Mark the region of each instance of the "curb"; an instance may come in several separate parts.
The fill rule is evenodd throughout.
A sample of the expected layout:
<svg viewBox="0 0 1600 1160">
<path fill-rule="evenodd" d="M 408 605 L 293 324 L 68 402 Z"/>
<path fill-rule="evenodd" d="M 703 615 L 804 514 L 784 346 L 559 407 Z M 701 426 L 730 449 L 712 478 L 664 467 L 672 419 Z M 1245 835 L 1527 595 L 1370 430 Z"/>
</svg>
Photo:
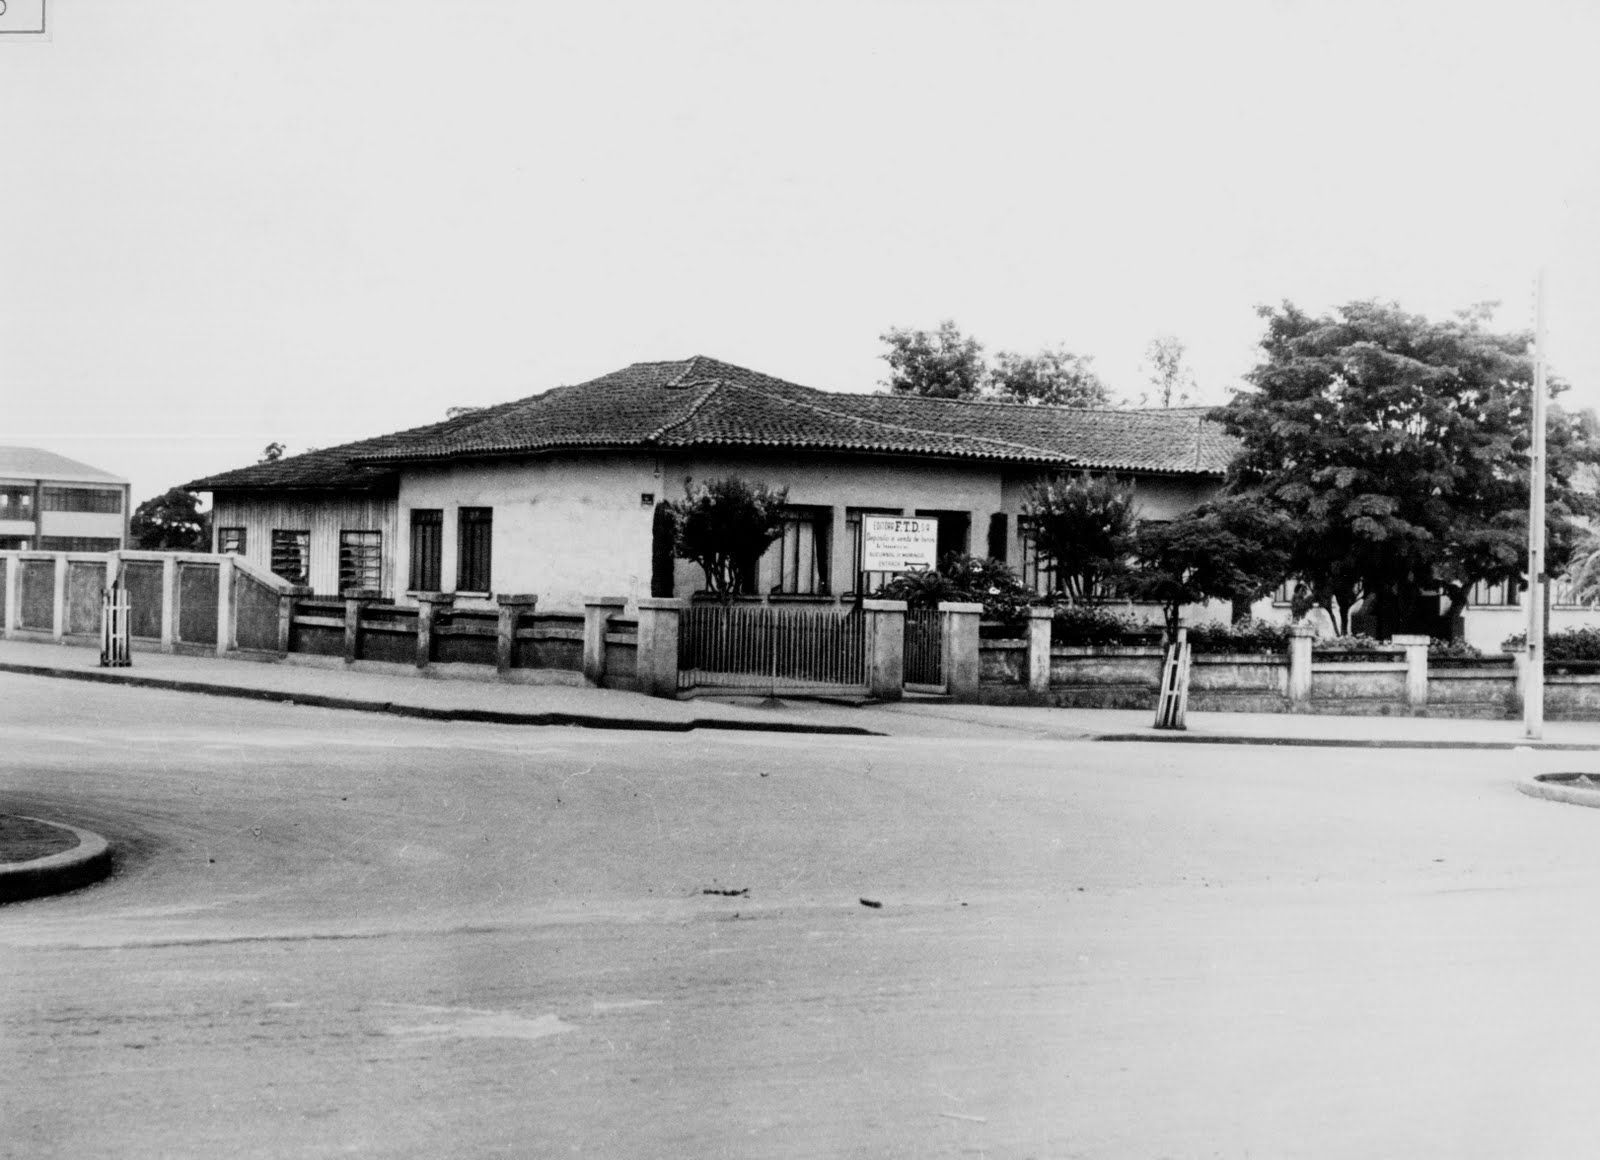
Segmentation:
<svg viewBox="0 0 1600 1160">
<path fill-rule="evenodd" d="M 866 736 L 885 736 L 877 731 L 857 726 L 696 718 L 681 722 L 560 712 L 535 713 L 466 709 L 439 709 L 412 705 L 315 694 L 305 694 L 175 679 L 132 676 L 93 670 L 74 670 L 0 662 L 0 672 L 280 703 L 319 708 L 378 713 L 419 719 L 529 726 L 562 726 L 616 730 L 687 732 L 698 729 L 733 731 Z"/>
<path fill-rule="evenodd" d="M 1517 750 L 1592 751 L 1600 750 L 1600 745 L 1580 742 L 1551 742 L 1526 739 L 1511 741 L 1461 741 L 1409 739 L 1349 739 L 1284 737 L 1126 733 L 1091 734 L 1085 739 L 1099 742 L 1138 742 L 1213 745 L 1319 747 L 1375 749 L 1485 750 L 1512 751 Z"/>
<path fill-rule="evenodd" d="M 1578 776 L 1573 774 L 1534 775 L 1519 779 L 1516 786 L 1519 792 L 1531 797 L 1589 807 L 1600 808 L 1600 790 L 1583 788 L 1573 785 L 1568 785 L 1545 778 L 1566 778 Z"/>
<path fill-rule="evenodd" d="M 30 821 L 71 832 L 79 838 L 79 845 L 69 850 L 20 863 L 0 863 L 0 902 L 10 902 L 71 891 L 103 879 L 112 869 L 111 847 L 106 839 L 95 833 L 62 823 L 27 816 Z"/>
</svg>

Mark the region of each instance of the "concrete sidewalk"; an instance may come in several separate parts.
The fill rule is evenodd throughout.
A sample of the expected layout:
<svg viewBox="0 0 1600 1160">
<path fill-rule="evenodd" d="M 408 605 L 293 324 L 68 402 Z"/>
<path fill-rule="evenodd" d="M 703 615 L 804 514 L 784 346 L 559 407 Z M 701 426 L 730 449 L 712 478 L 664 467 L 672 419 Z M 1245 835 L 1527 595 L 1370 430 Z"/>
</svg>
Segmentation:
<svg viewBox="0 0 1600 1160">
<path fill-rule="evenodd" d="M 984 736 L 1078 741 L 1288 745 L 1437 749 L 1600 749 L 1600 721 L 1547 721 L 1541 741 L 1528 740 L 1518 720 L 1190 712 L 1186 731 L 1154 730 L 1153 712 L 974 705 L 919 699 L 859 706 L 752 698 L 665 700 L 632 693 L 577 686 L 519 684 L 413 675 L 410 670 L 377 671 L 292 662 L 272 663 L 136 651 L 131 668 L 101 669 L 96 648 L 0 640 L 0 672 L 103 682 L 443 720 L 680 732 L 694 729 L 936 737 Z"/>
</svg>

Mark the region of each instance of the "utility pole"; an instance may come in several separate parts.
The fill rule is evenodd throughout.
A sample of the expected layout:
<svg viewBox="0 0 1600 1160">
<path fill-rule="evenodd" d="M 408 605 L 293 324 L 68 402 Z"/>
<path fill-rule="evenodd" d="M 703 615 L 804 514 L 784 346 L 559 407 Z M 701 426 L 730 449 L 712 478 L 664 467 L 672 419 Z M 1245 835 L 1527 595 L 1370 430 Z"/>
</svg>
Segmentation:
<svg viewBox="0 0 1600 1160">
<path fill-rule="evenodd" d="M 1541 268 L 1536 283 L 1534 368 L 1529 514 L 1527 666 L 1524 684 L 1524 719 L 1526 736 L 1530 739 L 1542 739 L 1544 717 L 1545 591 L 1547 585 L 1545 543 L 1546 422 L 1545 417 L 1545 273 Z"/>
</svg>

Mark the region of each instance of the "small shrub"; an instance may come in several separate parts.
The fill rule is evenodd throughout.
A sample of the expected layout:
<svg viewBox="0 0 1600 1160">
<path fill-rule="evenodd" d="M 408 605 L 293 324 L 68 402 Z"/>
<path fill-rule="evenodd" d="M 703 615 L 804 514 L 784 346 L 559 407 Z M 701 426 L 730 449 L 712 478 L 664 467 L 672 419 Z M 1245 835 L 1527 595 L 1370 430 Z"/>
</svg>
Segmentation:
<svg viewBox="0 0 1600 1160">
<path fill-rule="evenodd" d="M 1353 634 L 1318 640 L 1313 646 L 1315 652 L 1356 653 L 1360 652 L 1399 651 L 1397 647 L 1364 634 Z"/>
<path fill-rule="evenodd" d="M 1454 641 L 1435 638 L 1430 641 L 1428 653 L 1430 659 L 1477 659 L 1483 656 L 1482 651 L 1463 640 Z"/>
<path fill-rule="evenodd" d="M 1131 643 L 1146 643 L 1160 635 L 1160 627 L 1146 624 L 1129 613 L 1118 613 L 1098 606 L 1068 605 L 1057 607 L 1053 613 L 1051 638 L 1052 644 L 1062 646 L 1112 646 Z"/>
<path fill-rule="evenodd" d="M 1215 654 L 1278 653 L 1287 652 L 1290 625 L 1246 619 L 1234 624 L 1211 622 L 1198 624 L 1189 628 L 1187 638 L 1196 653 Z"/>
<path fill-rule="evenodd" d="M 1600 628 L 1585 627 L 1548 633 L 1546 637 L 1545 661 L 1600 661 Z M 1526 647 L 1526 633 L 1519 633 L 1507 638 L 1501 645 L 1507 651 L 1520 651 Z"/>
<path fill-rule="evenodd" d="M 937 570 L 903 573 L 882 586 L 873 594 L 875 598 L 905 600 L 912 608 L 934 608 L 941 602 L 973 602 L 983 604 L 983 619 L 1015 624 L 1025 619 L 1032 595 L 1012 570 L 1000 561 L 951 553 L 945 557 Z"/>
</svg>

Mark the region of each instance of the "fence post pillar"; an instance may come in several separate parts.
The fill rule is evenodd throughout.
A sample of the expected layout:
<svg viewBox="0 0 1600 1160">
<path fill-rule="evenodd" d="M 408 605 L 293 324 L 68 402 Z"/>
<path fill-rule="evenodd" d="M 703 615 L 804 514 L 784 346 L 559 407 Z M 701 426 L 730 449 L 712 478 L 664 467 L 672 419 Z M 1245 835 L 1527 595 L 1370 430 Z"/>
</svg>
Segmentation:
<svg viewBox="0 0 1600 1160">
<path fill-rule="evenodd" d="M 1052 632 L 1054 609 L 1050 607 L 1030 607 L 1029 612 L 1027 685 L 1030 692 L 1037 695 L 1047 694 L 1050 686 Z"/>
<path fill-rule="evenodd" d="M 509 673 L 512 668 L 515 655 L 515 635 L 521 614 L 534 612 L 538 597 L 533 594 L 502 594 L 497 597 L 498 612 L 496 648 L 496 670 L 501 675 Z"/>
<path fill-rule="evenodd" d="M 4 573 L 4 611 L 3 630 L 4 636 L 8 638 L 13 636 L 19 620 L 19 611 L 17 605 L 20 589 L 21 558 L 19 553 L 6 557 Z"/>
<path fill-rule="evenodd" d="M 1309 624 L 1298 622 L 1290 626 L 1288 693 L 1291 707 L 1304 707 L 1309 703 L 1312 683 L 1312 649 L 1314 630 Z"/>
<path fill-rule="evenodd" d="M 866 618 L 868 658 L 868 694 L 881 700 L 902 700 L 904 693 L 904 644 L 907 601 L 864 599 L 861 604 Z"/>
<path fill-rule="evenodd" d="M 176 558 L 173 554 L 166 554 L 162 560 L 160 650 L 165 653 L 174 653 L 177 636 L 176 628 L 178 572 Z"/>
<path fill-rule="evenodd" d="M 344 630 L 344 661 L 348 664 L 360 659 L 361 643 L 360 616 L 365 607 L 381 596 L 377 589 L 351 588 L 340 591 L 345 605 Z"/>
<path fill-rule="evenodd" d="M 1394 635 L 1391 639 L 1391 644 L 1404 647 L 1407 666 L 1406 689 L 1408 707 L 1414 711 L 1425 708 L 1428 703 L 1428 653 L 1429 637 L 1420 635 Z"/>
<path fill-rule="evenodd" d="M 1514 703 L 1511 707 L 1516 713 L 1521 713 L 1524 705 L 1524 696 L 1530 674 L 1530 653 L 1525 644 L 1520 648 L 1508 650 L 1512 658 L 1515 678 L 1513 695 Z"/>
<path fill-rule="evenodd" d="M 980 627 L 983 605 L 975 602 L 941 602 L 938 609 L 944 617 L 942 666 L 947 695 L 957 702 L 976 702 L 979 698 L 980 672 Z"/>
<path fill-rule="evenodd" d="M 601 597 L 585 601 L 585 611 L 583 645 L 583 674 L 588 684 L 599 687 L 604 678 L 606 644 L 605 636 L 610 618 L 626 606 L 626 597 Z"/>
<path fill-rule="evenodd" d="M 639 598 L 638 605 L 637 664 L 640 691 L 653 696 L 675 698 L 677 694 L 680 623 L 681 612 L 689 607 L 689 600 L 680 598 Z"/>
<path fill-rule="evenodd" d="M 417 637 L 415 663 L 417 668 L 426 669 L 431 662 L 433 630 L 438 613 L 451 607 L 455 598 L 453 593 L 429 592 L 418 595 Z"/>
<path fill-rule="evenodd" d="M 217 656 L 225 656 L 235 644 L 236 622 L 233 612 L 235 579 L 235 556 L 226 553 L 219 558 L 218 569 L 216 649 Z"/>
<path fill-rule="evenodd" d="M 58 642 L 64 638 L 66 623 L 66 601 L 68 570 L 68 561 L 65 553 L 56 553 L 54 557 L 54 573 L 52 634 Z"/>
<path fill-rule="evenodd" d="M 290 585 L 280 591 L 279 608 L 278 653 L 282 656 L 287 656 L 290 650 L 292 626 L 295 605 L 297 600 L 311 594 L 312 590 L 309 586 Z"/>
</svg>

